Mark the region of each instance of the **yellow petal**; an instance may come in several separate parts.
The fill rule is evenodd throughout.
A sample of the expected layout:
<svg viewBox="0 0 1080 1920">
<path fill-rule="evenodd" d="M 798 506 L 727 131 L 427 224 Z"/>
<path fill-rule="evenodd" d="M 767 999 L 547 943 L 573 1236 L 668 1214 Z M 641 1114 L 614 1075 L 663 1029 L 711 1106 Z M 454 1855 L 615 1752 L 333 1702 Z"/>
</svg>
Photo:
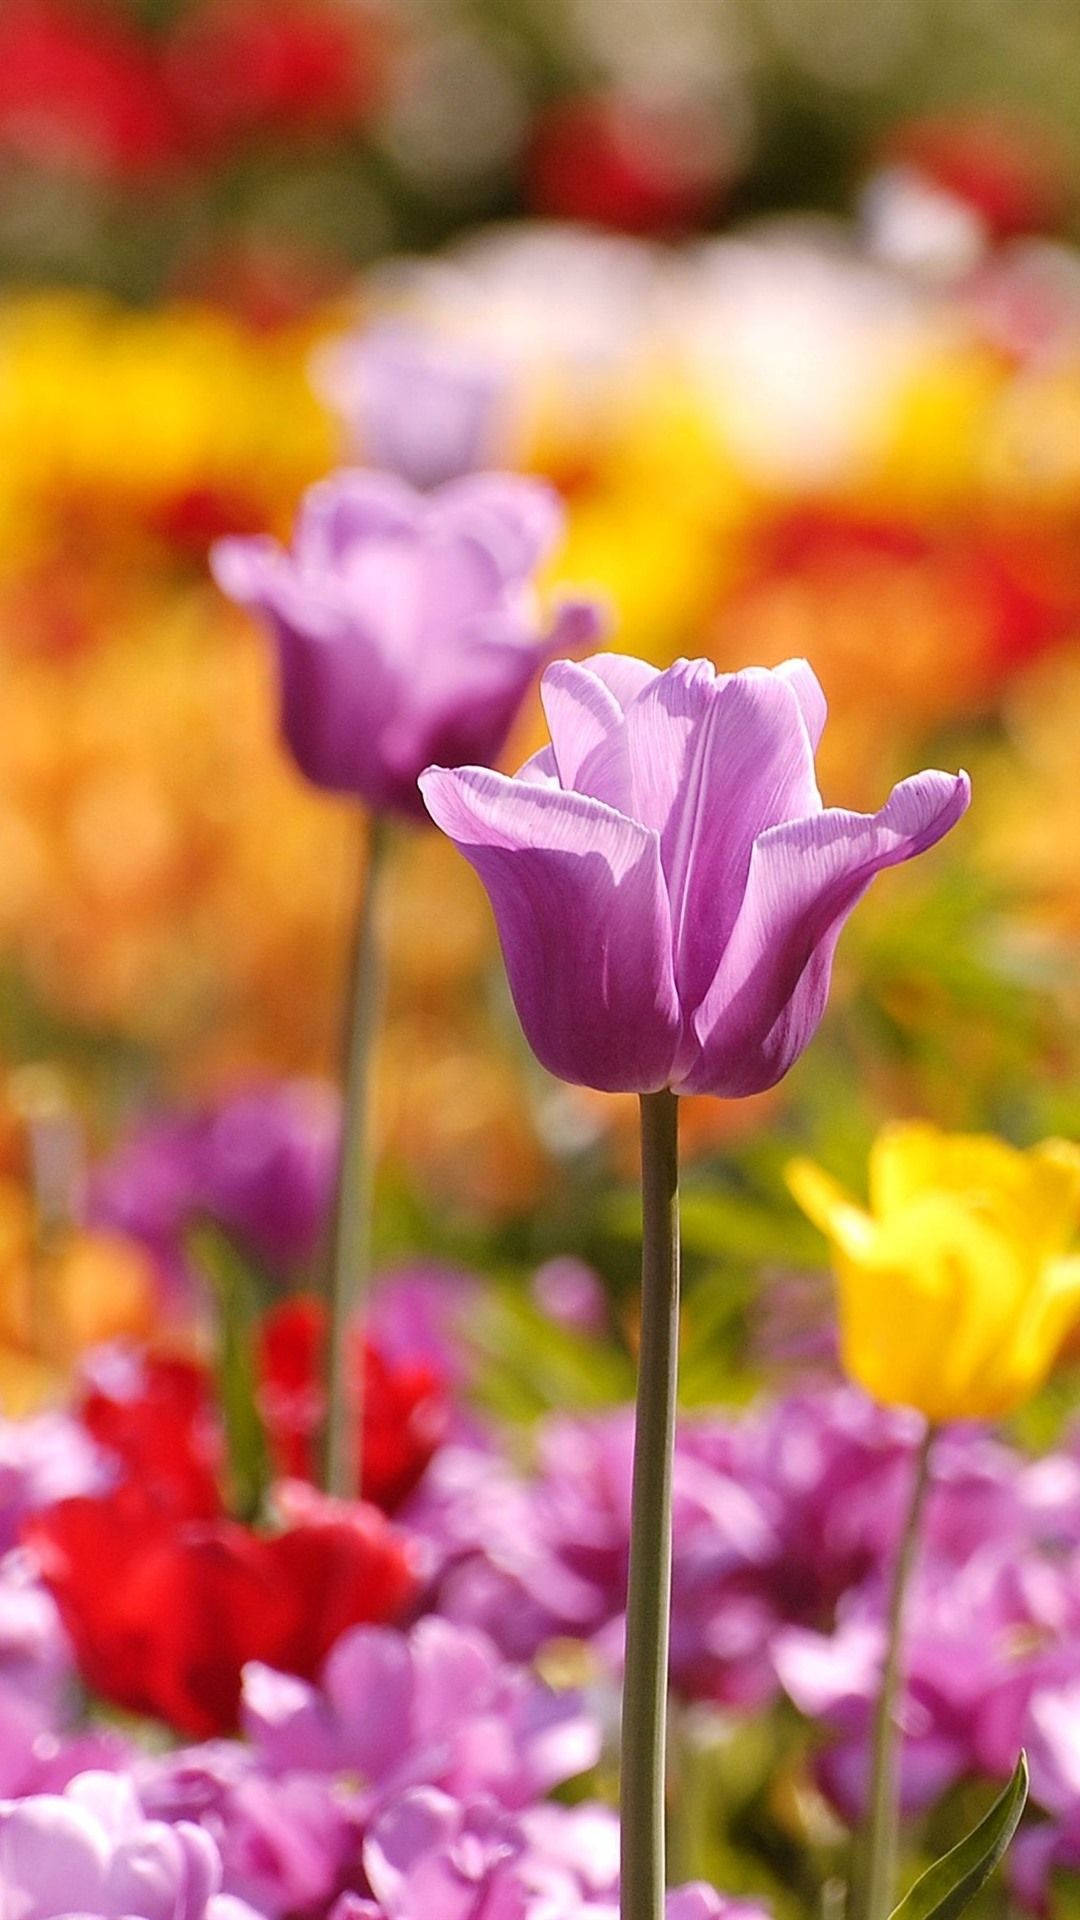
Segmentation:
<svg viewBox="0 0 1080 1920">
<path fill-rule="evenodd" d="M 1080 1255 L 1047 1263 L 1039 1288 L 1028 1304 L 1016 1333 L 1014 1361 L 1017 1378 L 1016 1404 L 1038 1389 L 1049 1374 L 1071 1329 L 1080 1319 Z"/>
<path fill-rule="evenodd" d="M 810 1160 L 798 1157 L 785 1167 L 786 1184 L 800 1208 L 821 1231 L 840 1248 L 856 1258 L 872 1244 L 875 1231 L 873 1220 L 830 1175 Z"/>
<path fill-rule="evenodd" d="M 971 1213 L 952 1196 L 928 1193 L 880 1227 L 869 1256 L 860 1262 L 838 1262 L 844 1364 L 873 1394 L 891 1404 L 908 1404 L 935 1420 L 990 1417 L 1000 1411 L 1011 1390 L 1016 1335 L 1032 1280 L 1022 1250 L 992 1221 Z"/>
<path fill-rule="evenodd" d="M 1030 1176 L 1025 1154 L 989 1135 L 949 1135 L 924 1122 L 905 1122 L 882 1128 L 871 1149 L 869 1160 L 869 1188 L 872 1212 L 882 1220 L 927 1192 L 945 1192 L 961 1195 L 1007 1195 L 1025 1187 Z"/>
<path fill-rule="evenodd" d="M 1041 1239 L 1051 1253 L 1064 1253 L 1075 1235 L 1080 1218 L 1080 1145 L 1053 1137 L 1033 1148 L 1029 1156 L 1032 1170 L 1033 1196 L 1042 1220 Z"/>
</svg>

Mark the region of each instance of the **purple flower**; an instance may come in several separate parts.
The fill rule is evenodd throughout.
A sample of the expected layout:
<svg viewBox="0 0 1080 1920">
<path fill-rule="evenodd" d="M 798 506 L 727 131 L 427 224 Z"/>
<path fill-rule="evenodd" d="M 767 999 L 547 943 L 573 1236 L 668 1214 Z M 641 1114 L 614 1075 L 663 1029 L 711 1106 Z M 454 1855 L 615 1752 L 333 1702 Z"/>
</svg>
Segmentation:
<svg viewBox="0 0 1080 1920">
<path fill-rule="evenodd" d="M 610 1091 L 673 1090 L 735 1097 L 766 1089 L 782 1077 L 811 1039 L 824 1011 L 835 944 L 845 921 L 876 873 L 928 849 L 962 816 L 971 793 L 966 776 L 926 771 L 899 784 L 875 816 L 822 808 L 813 756 L 825 719 L 825 696 L 806 661 L 718 676 L 709 661 L 681 661 L 663 673 L 636 659 L 602 653 L 583 665 L 559 660 L 545 672 L 541 690 L 553 742 L 510 779 L 480 766 L 430 767 L 420 782 L 429 811 L 478 872 L 492 900 L 513 996 L 528 1039 L 542 1064 L 563 1079 Z"/>
<path fill-rule="evenodd" d="M 116 1920 L 137 1914 L 141 1920 L 257 1920 L 251 1909 L 220 1894 L 220 1863 L 214 1843 L 202 1829 L 186 1823 L 173 1826 L 145 1819 L 129 1779 L 122 1776 L 91 1772 L 78 1776 L 61 1795 L 45 1794 L 0 1803 L 0 1882 L 6 1907 L 21 1920 L 60 1920 L 77 1914 L 80 1920 Z"/>
<path fill-rule="evenodd" d="M 331 1780 L 300 1772 L 278 1777 L 263 1772 L 253 1754 L 238 1742 L 214 1741 L 142 1761 L 136 1771 L 136 1785 L 146 1814 L 181 1827 L 193 1824 L 210 1837 L 219 1856 L 224 1889 L 273 1920 L 297 1913 L 323 1914 L 347 1879 L 358 1855 L 361 1831 Z"/>
<path fill-rule="evenodd" d="M 415 328 L 385 323 L 358 337 L 332 343 L 319 354 L 315 368 L 315 381 L 323 397 L 343 416 L 362 458 L 371 466 L 399 477 L 418 489 L 428 489 L 490 466 L 498 458 L 501 417 L 507 398 L 507 377 L 488 357 Z"/>
<path fill-rule="evenodd" d="M 531 578 L 560 536 L 561 508 L 551 488 L 520 476 L 482 475 L 461 479 L 425 497 L 391 476 L 346 470 L 314 486 L 304 498 L 291 554 L 267 538 L 223 540 L 213 551 L 214 573 L 223 591 L 267 620 L 278 645 L 285 736 L 302 770 L 317 785 L 363 798 L 370 806 L 424 819 L 416 779 L 430 760 L 489 762 L 500 750 L 534 673 L 551 652 L 586 645 L 599 629 L 598 611 L 588 602 L 566 603 L 543 632 Z"/>
<path fill-rule="evenodd" d="M 204 1120 L 198 1147 L 195 1179 L 197 1204 L 278 1271 L 294 1268 L 314 1256 L 327 1214 L 337 1161 L 339 1134 L 339 1103 L 331 1089 L 317 1082 L 296 1079 L 234 1095 Z"/>
<path fill-rule="evenodd" d="M 523 1669 L 508 1667 L 485 1635 L 430 1617 L 404 1635 L 392 1629 L 356 1628 L 343 1635 L 326 1660 L 319 1689 L 253 1662 L 245 1671 L 243 1718 L 261 1765 L 277 1772 L 294 1769 L 352 1775 L 380 1798 L 405 1785 L 432 1782 L 458 1795 L 486 1794 L 508 1807 L 518 1807 L 596 1764 L 601 1735 L 576 1694 L 555 1692 Z"/>
<path fill-rule="evenodd" d="M 589 1337 L 603 1334 L 609 1328 L 610 1316 L 603 1281 L 598 1273 L 583 1260 L 568 1256 L 547 1260 L 534 1272 L 531 1289 L 533 1298 L 538 1307 L 558 1325 L 569 1331 Z"/>
<path fill-rule="evenodd" d="M 338 1149 L 339 1117 L 337 1097 L 320 1082 L 297 1079 L 246 1089 L 201 1112 L 149 1120 L 93 1172 L 89 1210 L 93 1221 L 116 1227 L 148 1245 L 179 1295 L 191 1283 L 185 1267 L 184 1236 L 195 1218 L 208 1215 L 277 1273 L 290 1271 L 312 1258 L 328 1213 Z"/>
<path fill-rule="evenodd" d="M 489 1800 L 458 1801 L 434 1788 L 417 1788 L 394 1801 L 374 1823 L 366 1836 L 363 1859 L 373 1901 L 345 1895 L 330 1920 L 449 1920 L 544 1920 L 618 1920 L 618 1822 L 613 1814 L 601 1807 L 543 1807 L 516 1820 Z M 729 1901 L 702 1884 L 673 1890 L 667 1897 L 667 1920 L 765 1920 L 760 1908 Z"/>
</svg>

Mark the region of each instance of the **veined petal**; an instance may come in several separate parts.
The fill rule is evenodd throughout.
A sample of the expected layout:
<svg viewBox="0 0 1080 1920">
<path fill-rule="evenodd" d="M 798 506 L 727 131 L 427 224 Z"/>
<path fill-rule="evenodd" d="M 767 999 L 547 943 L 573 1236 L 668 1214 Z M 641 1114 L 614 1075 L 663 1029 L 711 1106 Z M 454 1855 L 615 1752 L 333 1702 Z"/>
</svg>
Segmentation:
<svg viewBox="0 0 1080 1920">
<path fill-rule="evenodd" d="M 742 906 L 713 980 L 692 1021 L 699 1052 L 677 1079 L 677 1090 L 738 1096 L 765 1089 L 779 1080 L 808 1043 L 824 1011 L 836 942 L 844 922 L 877 872 L 911 858 L 935 844 L 961 817 L 971 797 L 967 776 L 930 771 L 900 782 L 881 811 L 871 817 L 836 809 L 777 826 L 763 833 L 754 845 Z"/>
<path fill-rule="evenodd" d="M 514 776 L 515 780 L 529 784 L 537 784 L 550 787 L 561 788 L 557 765 L 551 745 L 547 745 L 536 752 L 519 768 Z"/>
<path fill-rule="evenodd" d="M 660 677 L 660 669 L 636 657 L 609 651 L 592 655 L 582 664 L 605 685 L 624 711 L 649 684 Z"/>
<path fill-rule="evenodd" d="M 473 767 L 451 770 L 433 767 L 419 781 L 429 812 L 474 867 L 487 888 L 496 917 L 511 989 L 526 1036 L 541 1062 L 556 1076 L 607 1091 L 651 1091 L 665 1085 L 671 1074 L 681 1021 L 671 965 L 670 918 L 655 834 L 593 800 Z"/>
<path fill-rule="evenodd" d="M 719 677 L 708 661 L 682 661 L 652 681 L 627 709 L 622 743 L 630 794 L 626 811 L 661 834 L 661 859 L 671 901 L 676 977 L 684 1006 L 694 1007 L 706 992 L 740 909 L 755 839 L 767 828 L 820 810 L 810 739 L 796 694 L 788 678 L 759 668 Z M 596 791 L 593 759 L 583 769 L 591 791 Z"/>
<path fill-rule="evenodd" d="M 540 694 L 551 737 L 553 753 L 561 785 L 567 791 L 587 792 L 578 784 L 583 764 L 595 749 L 620 732 L 624 715 L 614 696 L 586 664 L 557 659 L 546 670 L 541 681 Z M 618 801 L 605 794 L 593 796 L 616 806 Z"/>
<path fill-rule="evenodd" d="M 816 752 L 823 732 L 827 714 L 827 703 L 824 692 L 812 667 L 806 659 L 795 657 L 779 664 L 773 672 L 788 683 L 795 695 L 806 726 L 812 750 Z"/>
</svg>

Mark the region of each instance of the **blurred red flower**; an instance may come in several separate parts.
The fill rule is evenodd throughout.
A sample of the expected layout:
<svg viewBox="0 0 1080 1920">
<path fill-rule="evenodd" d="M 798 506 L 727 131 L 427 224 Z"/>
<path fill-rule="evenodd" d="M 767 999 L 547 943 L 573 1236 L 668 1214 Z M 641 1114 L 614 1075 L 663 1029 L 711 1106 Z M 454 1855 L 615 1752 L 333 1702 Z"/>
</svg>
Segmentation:
<svg viewBox="0 0 1080 1920">
<path fill-rule="evenodd" d="M 198 1363 L 178 1357 L 108 1355 L 89 1378 L 78 1413 L 91 1436 L 120 1462 L 125 1482 L 134 1484 L 156 1509 L 181 1519 L 216 1519 L 222 1512 L 219 1472 L 222 1466 L 221 1434 L 207 1373 Z"/>
<path fill-rule="evenodd" d="M 651 110 L 615 96 L 596 95 L 554 101 L 537 117 L 526 161 L 526 187 L 530 210 L 545 216 L 593 222 L 627 232 L 649 234 L 698 227 L 706 220 L 731 178 L 733 154 L 717 116 L 684 103 L 671 110 Z"/>
<path fill-rule="evenodd" d="M 220 158 L 249 135 L 275 130 L 287 136 L 356 126 L 367 117 L 383 92 L 387 38 L 362 10 L 330 0 L 210 0 L 184 13 L 167 38 L 143 33 L 107 0 L 5 0 L 0 9 L 0 144 L 33 164 L 126 183 L 154 179 L 181 165 Z"/>
<path fill-rule="evenodd" d="M 881 157 L 887 162 L 905 166 L 979 213 L 993 237 L 1003 239 L 1023 232 L 1049 232 L 1059 225 L 1069 205 L 1068 161 L 1047 127 L 1037 123 L 1024 124 L 1006 115 L 971 110 L 903 121 L 888 137 Z"/>
<path fill-rule="evenodd" d="M 124 1709 L 159 1717 L 180 1733 L 200 1739 L 230 1732 L 237 1726 L 242 1668 L 253 1659 L 312 1680 L 337 1637 L 353 1623 L 386 1623 L 400 1617 L 416 1591 L 417 1579 L 408 1544 L 371 1506 L 334 1502 L 305 1488 L 282 1488 L 283 1531 L 264 1535 L 228 1519 L 177 1519 L 138 1483 L 128 1482 L 107 1496 L 69 1498 L 32 1516 L 22 1536 L 59 1608 L 87 1687 Z"/>
<path fill-rule="evenodd" d="M 0 11 L 0 145 L 33 164 L 109 178 L 128 179 L 160 174 L 181 156 L 181 128 L 151 45 L 114 10 L 92 0 L 6 0 Z"/>
<path fill-rule="evenodd" d="M 361 8 L 336 4 L 334 0 L 213 0 L 182 17 L 163 56 L 167 80 L 196 152 L 211 153 L 250 133 L 271 130 L 289 135 L 357 125 L 369 115 L 383 93 L 386 54 L 385 37 Z"/>
<path fill-rule="evenodd" d="M 446 1431 L 450 1414 L 442 1378 L 428 1362 L 390 1363 L 373 1344 L 355 1337 L 353 1367 L 363 1366 L 362 1493 L 385 1512 L 392 1513 L 415 1487 Z M 322 1371 L 326 1313 L 320 1300 L 298 1296 L 271 1312 L 264 1322 L 259 1356 L 260 1408 L 276 1471 L 294 1478 L 311 1481 L 315 1473 L 315 1446 L 323 1415 Z"/>
</svg>

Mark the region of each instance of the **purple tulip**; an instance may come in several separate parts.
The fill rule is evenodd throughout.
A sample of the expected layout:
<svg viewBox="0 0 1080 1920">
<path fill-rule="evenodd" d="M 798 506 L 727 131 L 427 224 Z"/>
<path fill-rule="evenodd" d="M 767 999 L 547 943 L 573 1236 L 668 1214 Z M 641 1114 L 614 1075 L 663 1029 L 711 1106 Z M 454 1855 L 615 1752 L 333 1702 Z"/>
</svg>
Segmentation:
<svg viewBox="0 0 1080 1920">
<path fill-rule="evenodd" d="M 416 779 L 429 760 L 488 762 L 499 754 L 534 672 L 551 653 L 587 644 L 598 633 L 599 613 L 590 602 L 566 602 L 544 632 L 532 584 L 533 573 L 558 542 L 561 504 L 548 486 L 519 476 L 477 475 L 423 496 L 392 476 L 346 470 L 314 486 L 304 498 L 291 554 L 266 537 L 219 541 L 211 560 L 222 591 L 267 620 L 278 645 L 285 736 L 303 772 L 318 786 L 359 796 L 374 808 L 424 818 Z"/>
<path fill-rule="evenodd" d="M 558 660 L 544 674 L 541 690 L 552 741 L 511 779 L 479 766 L 429 767 L 419 783 L 430 813 L 478 872 L 492 899 L 512 991 L 526 1035 L 542 1064 L 561 1078 L 603 1090 L 748 1095 L 776 1084 L 808 1044 L 824 1011 L 835 945 L 843 924 L 876 873 L 930 848 L 963 815 L 971 795 L 967 776 L 926 771 L 899 784 L 875 816 L 822 807 L 813 761 L 826 712 L 822 689 L 806 661 L 719 676 L 709 661 L 680 661 L 664 673 L 634 658 L 601 653 L 584 664 Z"/>
<path fill-rule="evenodd" d="M 315 365 L 315 380 L 323 398 L 342 415 L 366 464 L 426 490 L 489 466 L 498 458 L 501 421 L 507 399 L 507 376 L 490 357 L 401 323 L 380 325 L 359 336 L 335 342 L 322 350 Z"/>
</svg>

